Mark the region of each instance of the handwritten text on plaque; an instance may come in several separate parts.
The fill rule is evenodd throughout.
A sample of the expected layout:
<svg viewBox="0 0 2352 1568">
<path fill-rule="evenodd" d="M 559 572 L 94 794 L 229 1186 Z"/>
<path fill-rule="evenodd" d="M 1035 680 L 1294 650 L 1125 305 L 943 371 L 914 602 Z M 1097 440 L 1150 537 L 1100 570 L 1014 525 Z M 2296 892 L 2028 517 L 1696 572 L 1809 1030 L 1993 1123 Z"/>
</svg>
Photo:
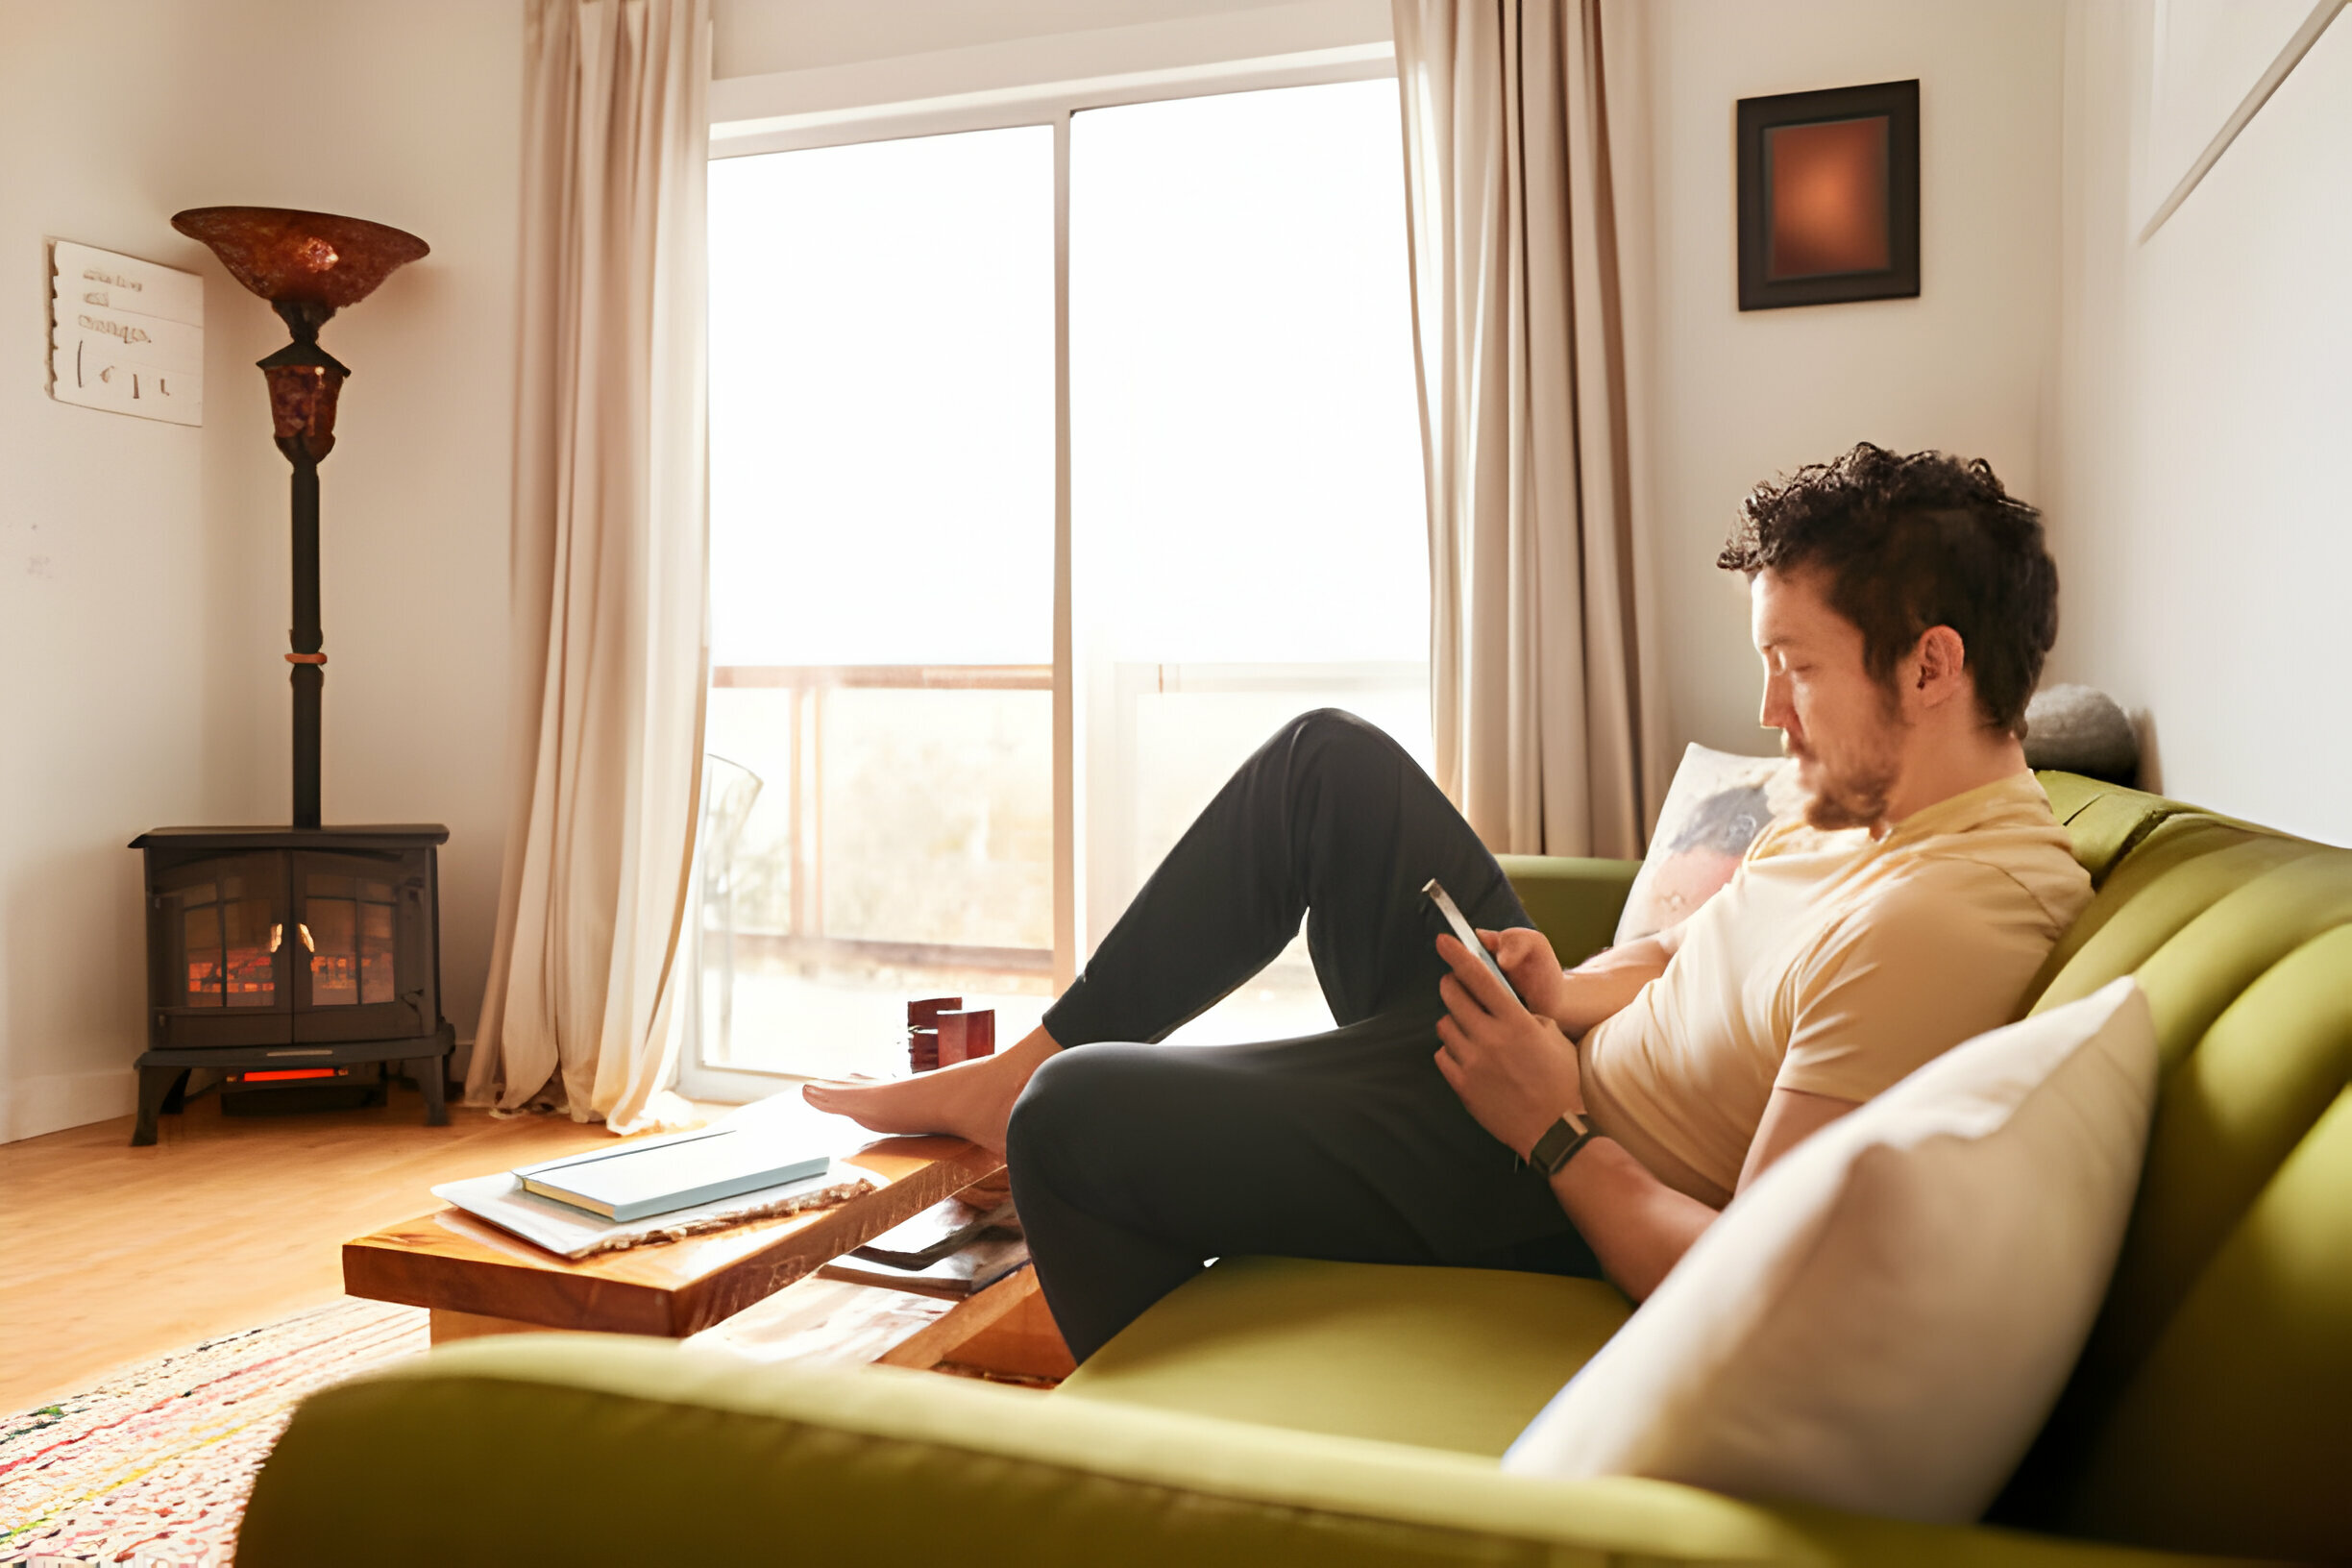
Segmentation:
<svg viewBox="0 0 2352 1568">
<path fill-rule="evenodd" d="M 192 426 L 203 422 L 203 287 L 200 276 L 63 240 L 53 246 L 52 393 L 60 402 Z"/>
</svg>

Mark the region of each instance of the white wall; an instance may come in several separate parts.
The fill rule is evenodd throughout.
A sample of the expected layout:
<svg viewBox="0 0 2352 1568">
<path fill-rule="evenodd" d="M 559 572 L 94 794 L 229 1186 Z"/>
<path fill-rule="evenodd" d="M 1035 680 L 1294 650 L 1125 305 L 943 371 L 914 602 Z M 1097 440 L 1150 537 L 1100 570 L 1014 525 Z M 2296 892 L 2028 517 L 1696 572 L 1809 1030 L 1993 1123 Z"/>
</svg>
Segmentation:
<svg viewBox="0 0 2352 1568">
<path fill-rule="evenodd" d="M 1388 0 L 714 0 L 714 77 L 723 79 L 846 66 L 948 51 L 1001 51 L 1010 63 L 1049 53 L 1037 47 L 1039 40 L 1119 29 L 1156 29 L 1164 38 L 1193 34 L 1203 40 L 1200 60 L 1240 58 L 1218 42 L 1246 37 L 1249 54 L 1313 49 L 1389 37 Z"/>
<path fill-rule="evenodd" d="M 284 821 L 289 812 L 287 468 L 273 449 L 257 359 L 285 339 L 276 318 L 167 222 L 182 207 L 235 203 L 318 208 L 388 222 L 425 236 L 434 251 L 325 330 L 324 343 L 356 372 L 344 393 L 337 449 L 324 467 L 325 803 L 329 821 L 439 821 L 453 829 L 443 859 L 445 1010 L 470 1036 L 484 981 L 505 813 L 503 765 L 522 18 L 520 1 L 123 0 L 100 9 L 0 0 L 0 1140 L 121 1114 L 132 1106 L 131 1061 L 143 1046 L 143 932 L 135 834 L 157 824 Z M 190 429 L 61 404 L 47 397 L 48 238 L 70 238 L 206 275 L 207 423 Z"/>
<path fill-rule="evenodd" d="M 2014 493 L 2046 503 L 2055 382 L 2063 9 L 2045 0 L 1946 0 L 1933 4 L 1851 0 L 1661 0 L 1648 11 L 1656 257 L 1649 484 L 1654 502 L 1653 566 L 1670 738 L 1756 753 L 1775 743 L 1754 724 L 1759 690 L 1742 581 L 1712 565 L 1738 503 L 1753 482 L 1870 440 L 1898 451 L 1931 447 L 1988 459 Z M 1736 310 L 1734 104 L 1743 97 L 1910 78 L 1922 81 L 1922 294 L 1919 298 L 1751 312 Z"/>
<path fill-rule="evenodd" d="M 1238 61 L 1301 60 L 1338 49 L 1386 48 L 1391 33 L 1390 0 L 1013 0 L 978 7 L 948 0 L 904 0 L 883 8 L 849 0 L 715 0 L 716 32 L 711 113 L 720 156 L 755 150 L 733 138 L 774 133 L 813 115 L 836 127 L 880 106 L 968 111 L 983 96 L 1000 106 L 1007 92 L 1155 73 L 1220 67 Z"/>
<path fill-rule="evenodd" d="M 2352 592 L 2352 21 L 2340 17 L 2186 202 L 2144 245 L 2137 237 L 2150 205 L 2135 171 L 2146 110 L 2151 6 L 2077 0 L 2068 8 L 2062 443 L 2054 534 L 2067 597 L 2057 673 L 2103 686 L 2144 716 L 2168 794 L 2339 844 L 2352 841 L 2352 699 L 2342 673 L 2347 595 Z"/>
</svg>

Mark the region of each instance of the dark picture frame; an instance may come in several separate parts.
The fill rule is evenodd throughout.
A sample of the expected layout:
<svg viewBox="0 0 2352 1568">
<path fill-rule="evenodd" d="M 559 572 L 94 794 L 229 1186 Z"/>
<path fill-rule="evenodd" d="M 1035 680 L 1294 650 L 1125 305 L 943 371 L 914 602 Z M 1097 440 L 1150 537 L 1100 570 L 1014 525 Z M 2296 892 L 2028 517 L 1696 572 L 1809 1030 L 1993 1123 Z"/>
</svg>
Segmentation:
<svg viewBox="0 0 2352 1568">
<path fill-rule="evenodd" d="M 1737 102 L 1738 307 L 1744 311 L 1920 295 L 1919 81 L 1911 80 L 1745 99 Z"/>
</svg>

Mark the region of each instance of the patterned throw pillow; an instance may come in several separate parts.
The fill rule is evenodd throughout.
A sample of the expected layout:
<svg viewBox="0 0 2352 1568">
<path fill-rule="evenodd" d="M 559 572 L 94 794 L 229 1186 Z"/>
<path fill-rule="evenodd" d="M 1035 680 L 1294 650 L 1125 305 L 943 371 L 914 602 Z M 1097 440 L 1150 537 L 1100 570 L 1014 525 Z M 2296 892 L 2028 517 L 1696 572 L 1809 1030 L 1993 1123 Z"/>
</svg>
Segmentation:
<svg viewBox="0 0 2352 1568">
<path fill-rule="evenodd" d="M 1642 868 L 1633 884 L 1615 933 L 1615 944 L 1639 940 L 1682 920 L 1728 882 L 1751 844 L 1774 821 L 1800 813 L 1803 798 L 1793 759 L 1741 756 L 1691 744 L 1676 772 Z"/>
</svg>

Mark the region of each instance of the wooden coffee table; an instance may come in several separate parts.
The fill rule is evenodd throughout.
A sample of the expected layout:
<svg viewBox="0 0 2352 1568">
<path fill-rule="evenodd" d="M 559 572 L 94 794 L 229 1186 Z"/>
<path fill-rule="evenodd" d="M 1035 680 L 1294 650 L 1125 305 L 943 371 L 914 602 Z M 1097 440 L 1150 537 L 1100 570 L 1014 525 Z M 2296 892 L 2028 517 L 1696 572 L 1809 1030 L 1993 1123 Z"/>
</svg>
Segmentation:
<svg viewBox="0 0 2352 1568">
<path fill-rule="evenodd" d="M 869 1175 L 876 1189 L 826 1209 L 744 1223 L 719 1232 L 570 1262 L 451 1207 L 346 1242 L 343 1249 L 344 1285 L 348 1294 L 429 1308 L 433 1342 L 502 1333 L 574 1330 L 682 1338 L 723 1321 L 970 1185 L 1002 1172 L 1002 1158 L 957 1138 L 884 1138 L 840 1159 Z M 999 1302 L 1035 1292 L 1026 1269 L 1018 1291 L 994 1295 Z"/>
</svg>

